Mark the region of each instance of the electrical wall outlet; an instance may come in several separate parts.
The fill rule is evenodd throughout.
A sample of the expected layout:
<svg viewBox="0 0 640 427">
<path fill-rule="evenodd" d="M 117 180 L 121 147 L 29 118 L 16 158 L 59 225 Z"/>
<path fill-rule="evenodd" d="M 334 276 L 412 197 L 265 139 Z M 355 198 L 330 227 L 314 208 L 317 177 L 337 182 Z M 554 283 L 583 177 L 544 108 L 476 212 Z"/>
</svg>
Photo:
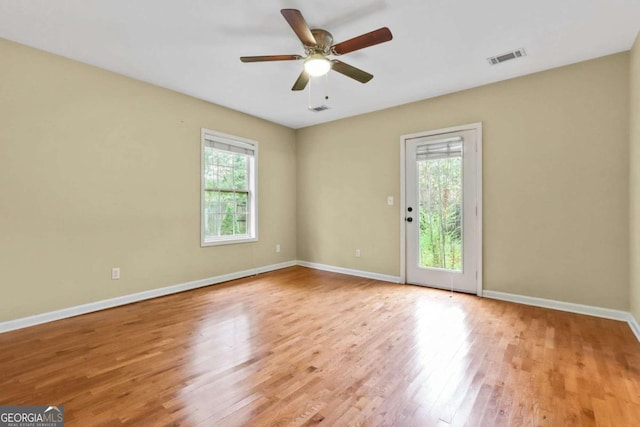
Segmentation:
<svg viewBox="0 0 640 427">
<path fill-rule="evenodd" d="M 116 267 L 113 267 L 111 273 L 111 278 L 112 280 L 116 280 L 120 279 L 120 268 Z"/>
<path fill-rule="evenodd" d="M 360 249 L 356 249 L 355 252 L 355 257 L 359 257 L 361 256 L 361 252 Z"/>
<path fill-rule="evenodd" d="M 281 251 L 281 246 L 280 244 L 276 244 L 275 248 L 275 252 L 278 253 L 282 252 Z"/>
</svg>

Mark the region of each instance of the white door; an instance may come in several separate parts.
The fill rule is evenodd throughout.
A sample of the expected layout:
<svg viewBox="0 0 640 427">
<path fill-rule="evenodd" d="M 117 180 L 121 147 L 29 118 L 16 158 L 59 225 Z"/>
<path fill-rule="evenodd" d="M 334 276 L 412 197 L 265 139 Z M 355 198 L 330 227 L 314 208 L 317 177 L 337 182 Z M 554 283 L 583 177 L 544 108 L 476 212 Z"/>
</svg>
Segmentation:
<svg viewBox="0 0 640 427">
<path fill-rule="evenodd" d="M 479 173 L 481 169 L 479 150 L 481 127 L 476 125 L 453 131 L 433 132 L 408 136 L 403 139 L 405 146 L 405 192 L 404 215 L 406 267 L 406 282 L 414 284 L 477 294 L 481 294 L 481 282 L 479 275 L 481 256 L 481 219 L 479 211 L 480 181 Z"/>
</svg>

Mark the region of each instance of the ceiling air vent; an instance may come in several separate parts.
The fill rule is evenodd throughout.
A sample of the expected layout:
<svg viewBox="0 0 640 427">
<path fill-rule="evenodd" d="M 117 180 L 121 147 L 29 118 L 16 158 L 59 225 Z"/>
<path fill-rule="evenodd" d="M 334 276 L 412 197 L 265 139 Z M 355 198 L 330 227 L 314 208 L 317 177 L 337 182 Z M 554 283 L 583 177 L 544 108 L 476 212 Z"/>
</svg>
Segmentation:
<svg viewBox="0 0 640 427">
<path fill-rule="evenodd" d="M 513 51 L 493 57 L 487 58 L 488 62 L 492 65 L 496 65 L 504 62 L 526 56 L 526 53 L 524 49 L 519 49 L 514 51 Z"/>
<path fill-rule="evenodd" d="M 313 107 L 308 107 L 309 110 L 315 112 L 320 112 L 328 109 L 331 108 L 325 105 L 319 105 L 321 106 Z"/>
</svg>

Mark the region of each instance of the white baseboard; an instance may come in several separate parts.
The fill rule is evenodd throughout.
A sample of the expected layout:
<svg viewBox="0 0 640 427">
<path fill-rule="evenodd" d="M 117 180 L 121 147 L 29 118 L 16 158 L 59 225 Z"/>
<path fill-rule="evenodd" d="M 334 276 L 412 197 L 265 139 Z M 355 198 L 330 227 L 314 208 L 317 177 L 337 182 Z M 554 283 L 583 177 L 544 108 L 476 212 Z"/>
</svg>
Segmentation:
<svg viewBox="0 0 640 427">
<path fill-rule="evenodd" d="M 587 315 L 615 320 L 628 321 L 628 317 L 629 313 L 624 311 L 579 304 L 526 296 L 487 290 L 482 294 L 487 298 L 513 302 L 534 306 Z"/>
<path fill-rule="evenodd" d="M 297 265 L 314 269 L 361 277 L 395 283 L 400 283 L 400 277 L 398 276 L 386 275 L 377 273 L 346 268 L 298 260 Z"/>
<path fill-rule="evenodd" d="M 122 296 L 26 317 L 3 322 L 0 322 L 0 333 L 6 332 L 101 310 L 194 289 L 267 272 L 285 268 L 297 265 L 310 268 L 383 281 L 394 283 L 400 283 L 400 277 L 303 261 L 298 260 L 275 264 L 175 285 Z M 482 295 L 488 298 L 565 311 L 570 312 L 617 320 L 626 321 L 640 342 L 640 325 L 631 313 L 617 310 L 545 299 L 493 291 L 485 290 Z"/>
<path fill-rule="evenodd" d="M 640 342 L 640 325 L 631 313 L 620 310 L 609 309 L 600 307 L 571 303 L 552 300 L 493 291 L 485 290 L 482 295 L 488 298 L 534 306 L 587 315 L 627 322 L 638 340 Z"/>
<path fill-rule="evenodd" d="M 631 329 L 634 333 L 638 340 L 639 342 L 640 340 L 640 324 L 636 318 L 630 313 L 628 315 L 628 322 Z"/>
<path fill-rule="evenodd" d="M 49 312 L 3 322 L 0 322 L 0 333 L 11 331 L 53 321 L 76 316 L 149 299 L 181 292 L 254 275 L 297 265 L 296 260 L 282 263 L 264 266 L 238 272 L 213 277 L 146 291 L 94 302 Z"/>
</svg>

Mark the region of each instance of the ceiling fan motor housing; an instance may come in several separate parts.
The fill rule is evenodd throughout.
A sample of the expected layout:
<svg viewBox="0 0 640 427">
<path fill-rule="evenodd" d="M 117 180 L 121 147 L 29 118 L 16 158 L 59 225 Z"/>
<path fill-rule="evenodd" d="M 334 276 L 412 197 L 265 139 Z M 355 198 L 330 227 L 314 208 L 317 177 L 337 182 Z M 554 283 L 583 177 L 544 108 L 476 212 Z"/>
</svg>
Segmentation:
<svg viewBox="0 0 640 427">
<path fill-rule="evenodd" d="M 316 46 L 305 46 L 307 53 L 320 53 L 326 55 L 330 53 L 333 42 L 333 36 L 328 31 L 321 29 L 312 29 L 311 32 L 314 37 L 316 41 Z"/>
</svg>

